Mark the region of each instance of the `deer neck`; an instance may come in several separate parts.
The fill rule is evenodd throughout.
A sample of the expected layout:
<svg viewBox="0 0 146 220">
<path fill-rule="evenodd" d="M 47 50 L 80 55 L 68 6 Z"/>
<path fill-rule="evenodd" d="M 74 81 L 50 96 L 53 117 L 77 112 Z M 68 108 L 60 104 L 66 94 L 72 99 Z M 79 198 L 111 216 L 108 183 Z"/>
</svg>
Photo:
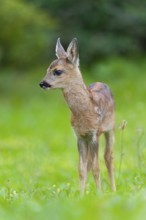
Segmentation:
<svg viewBox="0 0 146 220">
<path fill-rule="evenodd" d="M 64 97 L 70 109 L 74 116 L 77 115 L 75 116 L 81 115 L 86 112 L 88 108 L 89 109 L 91 105 L 91 101 L 89 92 L 86 87 L 81 76 L 80 75 L 78 80 L 76 77 L 76 79 L 71 81 L 70 85 L 68 85 L 68 87 L 63 90 Z"/>
</svg>

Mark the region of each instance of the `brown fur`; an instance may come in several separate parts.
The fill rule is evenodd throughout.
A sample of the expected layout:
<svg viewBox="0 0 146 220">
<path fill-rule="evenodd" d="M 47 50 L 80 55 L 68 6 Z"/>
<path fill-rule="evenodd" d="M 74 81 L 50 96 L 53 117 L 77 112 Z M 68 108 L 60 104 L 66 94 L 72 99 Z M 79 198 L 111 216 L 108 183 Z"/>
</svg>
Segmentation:
<svg viewBox="0 0 146 220">
<path fill-rule="evenodd" d="M 85 193 L 84 192 L 85 186 L 88 171 L 92 169 L 93 176 L 94 176 L 97 188 L 100 189 L 100 172 L 98 159 L 99 141 L 99 136 L 104 132 L 106 144 L 104 156 L 110 179 L 112 190 L 115 191 L 116 189 L 114 178 L 113 155 L 114 129 L 114 100 L 111 92 L 109 88 L 106 84 L 98 82 L 91 85 L 87 88 L 84 83 L 81 73 L 78 66 L 79 64 L 79 60 L 76 39 L 73 39 L 68 48 L 66 53 L 59 40 L 57 41 L 56 48 L 56 54 L 58 58 L 57 60 L 53 61 L 47 71 L 47 73 L 41 84 L 43 88 L 48 84 L 50 88 L 58 88 L 62 89 L 64 97 L 71 111 L 71 123 L 74 130 L 76 134 L 78 142 L 79 160 L 79 172 L 81 188 L 81 194 Z M 63 73 L 58 76 L 54 75 L 53 71 L 57 69 L 58 70 L 63 70 Z"/>
</svg>

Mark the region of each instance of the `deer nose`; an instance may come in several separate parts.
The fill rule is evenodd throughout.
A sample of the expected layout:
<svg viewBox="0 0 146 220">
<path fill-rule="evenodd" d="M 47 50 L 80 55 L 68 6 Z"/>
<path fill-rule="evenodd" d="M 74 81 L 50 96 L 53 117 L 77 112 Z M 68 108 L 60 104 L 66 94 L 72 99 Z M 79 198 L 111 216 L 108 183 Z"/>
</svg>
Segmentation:
<svg viewBox="0 0 146 220">
<path fill-rule="evenodd" d="M 41 88 L 46 89 L 51 87 L 51 85 L 45 81 L 41 81 L 43 82 L 39 82 L 41 83 L 39 84 Z"/>
</svg>

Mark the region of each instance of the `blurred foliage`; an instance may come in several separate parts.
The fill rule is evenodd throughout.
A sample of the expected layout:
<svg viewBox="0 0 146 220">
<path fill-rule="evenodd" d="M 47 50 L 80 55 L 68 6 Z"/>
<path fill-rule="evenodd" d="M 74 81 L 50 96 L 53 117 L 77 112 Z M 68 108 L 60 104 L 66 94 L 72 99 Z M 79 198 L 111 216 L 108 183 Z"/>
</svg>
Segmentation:
<svg viewBox="0 0 146 220">
<path fill-rule="evenodd" d="M 86 63 L 92 63 L 97 60 L 97 58 L 114 55 L 134 55 L 146 52 L 146 15 L 145 11 L 146 7 L 146 0 L 125 0 L 121 1 L 115 0 L 97 0 L 99 1 L 91 0 L 77 0 L 71 1 L 65 0 L 59 1 L 61 0 L 41 0 L 43 1 L 35 0 L 30 0 L 42 8 L 49 13 L 59 21 L 60 25 L 58 31 L 58 36 L 61 36 L 64 42 L 65 43 L 75 36 L 78 37 L 80 45 L 81 51 L 81 55 Z"/>
<path fill-rule="evenodd" d="M 146 53 L 146 15 L 145 11 L 146 7 L 146 0 L 125 0 L 121 1 L 115 0 L 98 0 L 100 1 L 90 0 L 71 1 L 65 0 L 7 0 L 0 0 L 1 5 L 0 10 L 0 25 L 1 29 L 0 38 L 0 60 L 2 65 L 26 66 L 40 64 L 38 63 L 46 62 L 48 58 L 54 56 L 54 50 L 56 38 L 61 37 L 63 45 L 64 44 L 66 48 L 68 44 L 73 37 L 77 37 L 79 41 L 81 58 L 84 64 L 93 64 L 99 59 L 111 56 L 128 56 L 133 56 Z M 50 49 L 49 54 L 47 51 Z"/>
<path fill-rule="evenodd" d="M 1 30 L 0 37 L 0 63 L 3 65 L 23 66 L 35 65 L 38 62 L 42 62 L 48 57 L 47 51 L 52 38 L 51 34 L 53 29 L 55 25 L 54 21 L 48 16 L 46 16 L 44 12 L 27 3 L 25 3 L 19 0 L 7 0 L 3 1 L 0 1 L 0 26 Z"/>
</svg>

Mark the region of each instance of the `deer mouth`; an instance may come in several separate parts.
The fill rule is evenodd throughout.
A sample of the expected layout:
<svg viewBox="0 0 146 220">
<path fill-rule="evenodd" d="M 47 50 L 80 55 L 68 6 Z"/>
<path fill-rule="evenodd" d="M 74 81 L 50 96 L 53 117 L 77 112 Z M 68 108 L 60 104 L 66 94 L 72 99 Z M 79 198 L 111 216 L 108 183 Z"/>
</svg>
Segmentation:
<svg viewBox="0 0 146 220">
<path fill-rule="evenodd" d="M 48 83 L 45 81 L 43 81 L 39 84 L 41 88 L 46 89 L 53 87 Z"/>
</svg>

